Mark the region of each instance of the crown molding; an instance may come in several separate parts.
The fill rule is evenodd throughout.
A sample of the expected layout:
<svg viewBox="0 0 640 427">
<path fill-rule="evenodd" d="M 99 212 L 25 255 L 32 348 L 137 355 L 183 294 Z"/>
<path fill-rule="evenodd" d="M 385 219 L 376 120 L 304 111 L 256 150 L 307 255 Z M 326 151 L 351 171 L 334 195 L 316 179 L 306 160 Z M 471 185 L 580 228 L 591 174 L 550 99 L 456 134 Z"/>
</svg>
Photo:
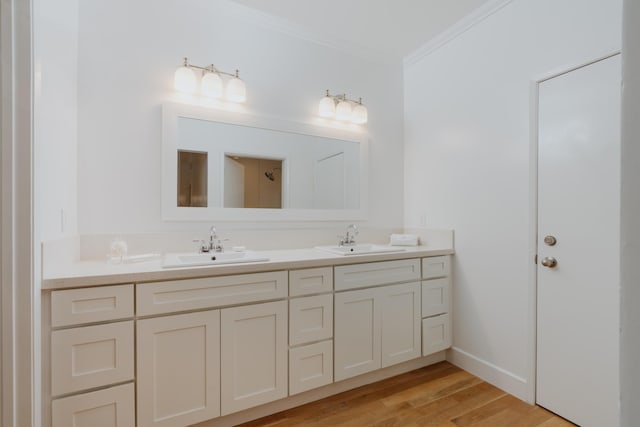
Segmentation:
<svg viewBox="0 0 640 427">
<path fill-rule="evenodd" d="M 506 6 L 514 0 L 491 0 L 460 20 L 455 24 L 422 46 L 406 56 L 403 60 L 404 68 L 414 64 L 464 33 L 468 30 L 486 19 Z"/>
<path fill-rule="evenodd" d="M 316 32 L 311 31 L 304 26 L 296 24 L 288 20 L 244 5 L 230 0 L 224 0 L 223 4 L 226 12 L 241 19 L 250 24 L 258 26 L 265 29 L 274 31 L 294 38 L 348 54 L 357 56 L 365 60 L 377 63 L 385 63 L 396 62 L 398 58 L 392 58 L 396 61 L 391 61 L 389 57 L 382 52 L 334 37 L 321 36 Z"/>
</svg>

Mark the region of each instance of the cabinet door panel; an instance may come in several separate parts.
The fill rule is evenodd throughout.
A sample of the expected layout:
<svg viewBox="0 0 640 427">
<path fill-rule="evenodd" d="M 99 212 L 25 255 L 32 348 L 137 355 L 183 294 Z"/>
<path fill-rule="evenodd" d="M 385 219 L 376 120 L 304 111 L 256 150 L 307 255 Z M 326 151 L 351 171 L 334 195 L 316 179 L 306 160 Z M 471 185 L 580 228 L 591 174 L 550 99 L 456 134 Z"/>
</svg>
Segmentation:
<svg viewBox="0 0 640 427">
<path fill-rule="evenodd" d="M 51 374 L 52 396 L 123 382 L 134 378 L 134 340 L 133 321 L 127 321 L 101 325 L 82 327 L 53 331 L 51 342 L 51 358 L 53 368 Z"/>
<path fill-rule="evenodd" d="M 444 350 L 451 347 L 451 329 L 450 318 L 448 314 L 441 315 L 428 318 L 422 320 L 422 355 L 425 356 Z"/>
<path fill-rule="evenodd" d="M 426 279 L 442 277 L 446 277 L 450 275 L 451 265 L 451 256 L 439 256 L 437 257 L 430 257 L 422 259 L 422 278 Z"/>
<path fill-rule="evenodd" d="M 334 285 L 336 290 L 344 290 L 362 288 L 379 285 L 412 281 L 420 278 L 420 259 L 403 259 L 399 260 L 387 261 L 339 266 L 334 268 L 335 281 Z"/>
<path fill-rule="evenodd" d="M 375 289 L 366 289 L 335 294 L 334 308 L 335 320 L 334 343 L 335 341 L 334 379 L 338 381 L 381 368 L 381 336 L 380 311 Z"/>
<path fill-rule="evenodd" d="M 377 290 L 381 301 L 382 315 L 381 325 L 382 331 L 382 368 L 409 360 L 420 357 L 421 349 L 421 336 L 420 332 L 421 320 L 421 291 L 419 282 L 384 287 Z"/>
<path fill-rule="evenodd" d="M 289 344 L 292 346 L 329 339 L 333 336 L 333 295 L 328 294 L 309 297 L 291 299 L 289 303 L 290 305 L 290 321 Z"/>
<path fill-rule="evenodd" d="M 222 414 L 225 415 L 282 398 L 287 396 L 288 386 L 288 356 L 287 301 L 277 302 L 230 308 L 222 310 L 221 319 L 222 330 L 221 339 L 222 352 L 221 357 L 222 374 L 221 378 L 222 396 Z"/>
<path fill-rule="evenodd" d="M 269 272 L 202 278 L 138 284 L 136 288 L 136 314 L 139 316 L 200 309 L 216 308 L 221 306 L 246 303 L 263 300 L 282 298 L 287 297 L 288 283 L 288 275 L 286 271 Z"/>
<path fill-rule="evenodd" d="M 128 318 L 133 317 L 133 285 L 120 285 L 118 286 L 108 286 L 92 288 L 55 291 L 51 292 L 51 321 L 52 327 L 57 327 Z"/>
<path fill-rule="evenodd" d="M 289 350 L 289 379 L 290 395 L 292 395 L 329 384 L 333 382 L 333 342 L 331 340 L 321 342 L 295 348 Z"/>
<path fill-rule="evenodd" d="M 216 310 L 203 312 L 177 315 L 138 321 L 137 359 L 138 385 L 138 427 L 156 426 L 169 427 L 183 426 L 210 419 L 220 415 L 220 313 Z"/>
<path fill-rule="evenodd" d="M 447 313 L 450 311 L 450 278 L 437 279 L 427 280 L 422 282 L 422 317 L 427 317 Z"/>
<path fill-rule="evenodd" d="M 298 270 L 293 270 L 289 272 L 289 296 L 300 296 L 333 291 L 333 267 L 322 267 L 320 268 L 314 268 Z"/>
<path fill-rule="evenodd" d="M 102 390 L 54 400 L 52 404 L 52 427 L 135 427 L 135 404 L 134 387 L 132 383 Z"/>
</svg>

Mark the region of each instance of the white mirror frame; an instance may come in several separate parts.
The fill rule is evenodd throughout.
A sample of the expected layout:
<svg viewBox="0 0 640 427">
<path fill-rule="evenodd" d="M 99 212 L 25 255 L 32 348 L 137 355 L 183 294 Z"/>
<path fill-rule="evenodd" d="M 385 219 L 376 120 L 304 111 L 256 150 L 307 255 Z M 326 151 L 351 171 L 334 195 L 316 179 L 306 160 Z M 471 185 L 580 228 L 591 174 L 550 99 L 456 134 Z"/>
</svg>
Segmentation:
<svg viewBox="0 0 640 427">
<path fill-rule="evenodd" d="M 203 222 L 220 221 L 251 221 L 255 222 L 272 221 L 334 221 L 365 220 L 367 215 L 368 199 L 368 135 L 363 131 L 353 131 L 320 126 L 312 124 L 288 121 L 271 117 L 239 112 L 232 112 L 219 109 L 172 103 L 165 103 L 162 107 L 162 217 L 163 221 L 199 221 Z M 360 154 L 360 179 L 359 186 L 360 192 L 359 209 L 272 209 L 205 207 L 177 207 L 177 174 L 178 118 L 189 118 L 298 134 L 329 138 L 359 143 Z"/>
</svg>

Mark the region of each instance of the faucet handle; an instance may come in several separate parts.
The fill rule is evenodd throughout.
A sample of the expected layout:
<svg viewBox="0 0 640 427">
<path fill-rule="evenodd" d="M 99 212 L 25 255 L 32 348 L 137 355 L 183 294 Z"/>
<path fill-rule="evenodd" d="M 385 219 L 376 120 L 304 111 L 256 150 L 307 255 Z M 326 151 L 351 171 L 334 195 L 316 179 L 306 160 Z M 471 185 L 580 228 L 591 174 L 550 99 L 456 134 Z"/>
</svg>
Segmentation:
<svg viewBox="0 0 640 427">
<path fill-rule="evenodd" d="M 209 248 L 207 242 L 203 239 L 193 239 L 192 242 L 200 244 L 199 245 L 198 252 L 201 253 L 205 252 L 209 252 Z"/>
</svg>

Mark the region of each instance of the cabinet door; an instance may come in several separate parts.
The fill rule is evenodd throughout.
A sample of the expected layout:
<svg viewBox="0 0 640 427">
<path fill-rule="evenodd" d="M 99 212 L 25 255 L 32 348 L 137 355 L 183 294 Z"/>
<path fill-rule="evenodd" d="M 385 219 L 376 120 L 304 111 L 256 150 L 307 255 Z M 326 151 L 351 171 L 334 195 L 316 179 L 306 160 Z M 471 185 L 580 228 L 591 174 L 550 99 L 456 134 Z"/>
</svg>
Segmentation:
<svg viewBox="0 0 640 427">
<path fill-rule="evenodd" d="M 221 337 L 221 358 L 222 374 L 221 381 L 222 393 L 221 398 L 222 414 L 225 415 L 282 398 L 287 397 L 288 365 L 288 340 L 287 301 L 276 302 L 230 308 L 222 310 L 221 317 L 222 332 Z"/>
<path fill-rule="evenodd" d="M 334 335 L 335 355 L 334 365 L 335 369 L 334 378 L 338 381 L 375 370 L 381 368 L 381 333 L 379 301 L 376 297 L 376 289 L 366 289 L 364 290 L 352 291 L 336 294 L 334 308 L 335 317 L 334 321 L 335 327 Z"/>
<path fill-rule="evenodd" d="M 382 368 L 420 357 L 421 351 L 421 300 L 420 281 L 404 284 L 384 287 L 377 290 L 379 295 L 382 315 L 381 325 L 382 337 L 381 345 L 382 349 Z"/>
<path fill-rule="evenodd" d="M 138 427 L 156 426 L 169 427 L 181 427 L 220 416 L 220 313 L 216 310 L 140 320 L 137 323 L 137 375 Z"/>
</svg>

